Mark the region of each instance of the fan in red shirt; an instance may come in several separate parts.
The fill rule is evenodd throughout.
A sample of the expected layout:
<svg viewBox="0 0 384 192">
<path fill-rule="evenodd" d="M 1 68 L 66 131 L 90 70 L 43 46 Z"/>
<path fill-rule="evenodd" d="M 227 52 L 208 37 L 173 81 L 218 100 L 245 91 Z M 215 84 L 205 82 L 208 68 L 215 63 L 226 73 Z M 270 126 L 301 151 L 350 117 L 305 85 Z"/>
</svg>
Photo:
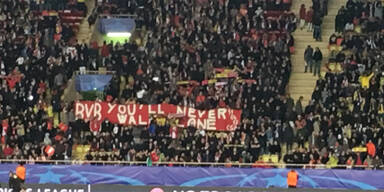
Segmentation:
<svg viewBox="0 0 384 192">
<path fill-rule="evenodd" d="M 199 104 L 204 102 L 205 101 L 205 97 L 202 92 L 203 91 L 200 91 L 198 96 L 196 98 L 196 103 L 198 103 Z"/>
<path fill-rule="evenodd" d="M 374 158 L 376 151 L 375 143 L 374 145 L 370 139 L 369 142 L 366 144 L 368 156 L 369 154 L 372 158 L 373 156 Z"/>
<path fill-rule="evenodd" d="M 95 119 L 90 120 L 89 125 L 91 131 L 94 132 L 99 132 L 101 127 L 101 121 L 98 121 L 95 117 Z"/>
<path fill-rule="evenodd" d="M 109 48 L 105 41 L 104 41 L 101 51 L 102 58 L 103 57 L 108 57 L 110 53 Z"/>
<path fill-rule="evenodd" d="M 7 82 L 10 89 L 13 89 L 16 85 L 17 83 L 21 81 L 21 79 L 25 76 L 19 72 L 20 71 L 14 70 L 12 73 L 7 76 L 2 76 Z"/>
<path fill-rule="evenodd" d="M 12 155 L 14 150 L 13 150 L 12 146 L 11 148 L 8 144 L 4 147 L 3 152 L 4 156 L 7 156 L 5 157 Z"/>
<path fill-rule="evenodd" d="M 157 151 L 155 148 L 151 153 L 150 155 L 152 162 L 156 162 L 159 161 L 159 156 L 157 155 Z"/>
</svg>

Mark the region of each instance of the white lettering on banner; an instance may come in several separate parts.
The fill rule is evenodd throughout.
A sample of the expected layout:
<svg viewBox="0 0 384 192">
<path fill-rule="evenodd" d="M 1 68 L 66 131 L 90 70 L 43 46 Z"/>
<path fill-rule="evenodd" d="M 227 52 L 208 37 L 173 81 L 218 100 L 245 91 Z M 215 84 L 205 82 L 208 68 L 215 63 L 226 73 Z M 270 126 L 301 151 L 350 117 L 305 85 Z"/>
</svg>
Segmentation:
<svg viewBox="0 0 384 192">
<path fill-rule="evenodd" d="M 114 123 L 125 125 L 149 125 L 149 119 L 146 115 L 160 114 L 167 115 L 171 115 L 175 113 L 181 116 L 178 127 L 186 127 L 190 125 L 209 130 L 231 130 L 233 129 L 228 127 L 231 122 L 221 120 L 227 120 L 227 118 L 234 119 L 231 125 L 232 127 L 236 127 L 238 121 L 235 121 L 239 114 L 234 112 L 238 111 L 225 108 L 206 110 L 200 110 L 183 106 L 170 105 L 166 104 L 150 105 L 134 104 L 122 105 L 103 102 L 95 102 L 87 101 L 75 103 L 75 116 L 82 119 L 89 119 L 91 120 L 96 119 L 100 121 L 107 118 Z M 217 123 L 222 128 L 215 127 Z"/>
<path fill-rule="evenodd" d="M 198 119 L 197 122 L 197 126 L 196 127 L 200 128 L 204 128 L 205 130 L 206 126 L 205 121 L 204 122 Z"/>
<path fill-rule="evenodd" d="M 204 110 L 198 110 L 198 117 L 200 118 L 204 117 L 202 116 L 207 112 Z"/>
<path fill-rule="evenodd" d="M 114 104 L 108 103 L 108 109 L 107 113 L 110 114 L 115 108 L 117 104 Z"/>
<path fill-rule="evenodd" d="M 139 119 L 138 122 L 139 120 L 139 125 L 146 125 L 149 123 L 147 122 L 142 120 L 142 116 L 140 114 L 138 118 Z"/>
<path fill-rule="evenodd" d="M 176 113 L 178 114 L 183 113 L 181 114 L 186 115 L 186 107 L 177 106 L 177 112 Z"/>
<path fill-rule="evenodd" d="M 136 105 L 119 105 L 118 108 L 118 112 L 117 117 L 120 124 L 127 124 L 127 118 L 128 120 L 128 124 L 133 125 L 137 125 L 137 122 L 135 118 L 136 110 Z M 138 115 L 139 118 L 141 118 L 141 115 Z"/>
<path fill-rule="evenodd" d="M 96 118 L 97 120 L 101 120 L 102 116 L 101 114 L 102 106 L 98 103 L 91 104 L 90 106 L 86 104 L 76 103 L 76 111 L 75 115 L 78 116 L 79 116 L 83 119 L 86 118 L 90 119 L 92 118 Z M 85 118 L 84 116 L 85 113 Z"/>
<path fill-rule="evenodd" d="M 101 113 L 102 107 L 100 103 L 95 103 L 95 107 L 93 117 L 96 117 L 98 121 L 100 121 L 102 117 Z"/>
<path fill-rule="evenodd" d="M 193 108 L 189 108 L 188 113 L 188 117 L 191 118 L 196 118 L 195 111 L 197 111 Z"/>
<path fill-rule="evenodd" d="M 211 119 L 216 119 L 215 114 L 215 110 L 212 110 L 212 109 L 208 111 L 208 118 Z"/>
<path fill-rule="evenodd" d="M 158 106 L 158 114 L 165 114 L 165 112 L 161 110 L 161 105 L 160 104 L 156 105 Z"/>
<path fill-rule="evenodd" d="M 217 109 L 218 111 L 218 119 L 224 119 L 225 120 L 226 119 L 225 115 L 226 111 L 226 109 L 222 108 Z"/>
<path fill-rule="evenodd" d="M 126 113 L 127 111 L 126 106 L 124 105 L 118 105 L 118 115 L 117 113 L 118 120 L 120 124 L 126 124 L 127 118 L 128 117 Z"/>
<path fill-rule="evenodd" d="M 187 126 L 196 126 L 196 120 L 194 119 L 189 119 L 187 122 Z"/>
<path fill-rule="evenodd" d="M 127 113 L 127 109 L 125 105 L 119 105 L 118 108 L 118 113 L 122 114 L 126 114 Z"/>
<path fill-rule="evenodd" d="M 50 192 L 50 189 L 45 189 L 44 192 Z"/>
<path fill-rule="evenodd" d="M 125 124 L 127 120 L 127 115 L 125 114 L 119 114 L 121 113 L 117 114 L 118 120 L 120 125 L 121 124 Z"/>
<path fill-rule="evenodd" d="M 76 103 L 75 106 L 75 110 L 76 108 L 75 113 L 75 117 L 81 117 L 79 118 L 84 119 L 84 107 L 82 103 Z"/>
<path fill-rule="evenodd" d="M 216 130 L 216 126 L 215 123 L 216 125 L 216 120 L 214 119 L 209 118 L 208 120 L 207 118 L 207 130 Z"/>
<path fill-rule="evenodd" d="M 128 124 L 132 125 L 136 125 L 136 121 L 134 117 L 135 116 L 130 116 L 129 119 Z"/>
<path fill-rule="evenodd" d="M 216 123 L 215 119 L 200 119 L 190 118 L 187 122 L 187 126 L 193 126 L 199 128 L 201 128 L 207 130 L 216 130 L 216 126 L 215 123 Z"/>
<path fill-rule="evenodd" d="M 135 115 L 136 111 L 136 105 L 127 105 L 128 113 L 128 115 L 133 116 Z"/>
<path fill-rule="evenodd" d="M 85 113 L 87 118 L 90 118 L 91 117 L 91 113 L 93 110 L 95 105 L 93 103 L 89 108 L 88 105 L 85 105 Z"/>
<path fill-rule="evenodd" d="M 148 109 L 149 114 L 156 114 L 156 111 L 152 110 L 152 106 L 154 105 L 150 105 L 149 104 Z"/>
<path fill-rule="evenodd" d="M 182 122 L 178 122 L 180 123 L 176 126 L 178 127 L 183 128 L 186 126 L 183 124 L 182 123 Z M 187 126 L 188 126 L 188 125 L 187 124 Z"/>
</svg>

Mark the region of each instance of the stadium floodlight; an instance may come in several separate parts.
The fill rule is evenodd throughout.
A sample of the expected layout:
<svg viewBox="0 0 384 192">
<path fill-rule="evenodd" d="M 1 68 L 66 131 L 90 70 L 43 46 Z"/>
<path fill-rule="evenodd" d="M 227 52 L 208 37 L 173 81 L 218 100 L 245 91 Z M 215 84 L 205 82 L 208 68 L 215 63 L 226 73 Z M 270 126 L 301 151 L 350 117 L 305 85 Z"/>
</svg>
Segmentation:
<svg viewBox="0 0 384 192">
<path fill-rule="evenodd" d="M 107 35 L 107 37 L 130 37 L 131 35 L 131 33 L 129 32 L 108 32 Z"/>
</svg>

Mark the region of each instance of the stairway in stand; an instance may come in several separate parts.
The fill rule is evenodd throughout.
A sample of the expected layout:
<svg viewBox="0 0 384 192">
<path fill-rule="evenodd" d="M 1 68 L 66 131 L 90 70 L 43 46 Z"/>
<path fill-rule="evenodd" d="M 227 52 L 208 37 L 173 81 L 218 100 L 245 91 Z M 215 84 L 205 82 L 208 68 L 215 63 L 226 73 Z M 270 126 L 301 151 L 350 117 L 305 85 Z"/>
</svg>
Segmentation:
<svg viewBox="0 0 384 192">
<path fill-rule="evenodd" d="M 314 48 L 319 47 L 323 55 L 322 74 L 326 71 L 325 65 L 328 60 L 329 51 L 328 50 L 328 43 L 330 35 L 334 32 L 335 20 L 338 10 L 342 5 L 345 5 L 346 0 L 328 0 L 328 15 L 323 18 L 322 33 L 322 41 L 318 42 L 313 39 L 313 32 L 307 32 L 306 28 L 301 31 L 299 27 L 293 34 L 295 42 L 295 53 L 291 56 L 292 64 L 292 71 L 289 84 L 289 92 L 292 98 L 296 101 L 301 96 L 305 97 L 302 103 L 305 107 L 310 100 L 317 81 L 318 77 L 308 72 L 304 74 L 305 67 L 304 52 L 308 44 L 309 45 Z M 301 4 L 305 4 L 307 9 L 312 5 L 312 0 L 294 0 L 292 6 L 292 10 L 298 17 Z"/>
<path fill-rule="evenodd" d="M 95 0 L 87 0 L 85 1 L 88 11 L 86 16 L 83 20 L 79 27 L 79 30 L 76 36 L 79 42 L 80 43 L 84 42 L 85 44 L 89 44 L 90 41 L 93 33 L 93 29 L 94 27 L 93 25 L 90 29 L 88 22 L 88 18 L 95 6 Z"/>
<path fill-rule="evenodd" d="M 95 0 L 86 0 L 85 2 L 88 10 L 87 14 L 81 22 L 80 27 L 79 25 L 79 30 L 76 35 L 76 37 L 79 43 L 80 43 L 84 42 L 85 44 L 89 45 L 93 32 L 94 25 L 90 29 L 88 22 L 88 18 L 92 11 L 95 6 Z M 75 77 L 74 75 L 68 80 L 66 90 L 65 88 L 64 93 L 61 98 L 64 102 L 69 103 L 73 101 L 81 98 L 80 94 L 78 94 L 75 88 Z"/>
</svg>

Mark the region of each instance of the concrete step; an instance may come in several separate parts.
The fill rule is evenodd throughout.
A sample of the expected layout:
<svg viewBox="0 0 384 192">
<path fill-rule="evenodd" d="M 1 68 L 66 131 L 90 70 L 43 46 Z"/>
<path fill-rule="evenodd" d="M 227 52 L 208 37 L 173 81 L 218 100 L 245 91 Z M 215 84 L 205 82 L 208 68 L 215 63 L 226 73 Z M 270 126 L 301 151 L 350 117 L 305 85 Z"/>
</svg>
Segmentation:
<svg viewBox="0 0 384 192">
<path fill-rule="evenodd" d="M 291 86 L 289 87 L 290 93 L 296 93 L 305 94 L 309 95 L 307 94 L 312 94 L 312 93 L 314 89 L 316 84 L 315 83 L 309 86 L 303 86 L 299 85 L 295 86 Z M 296 83 L 301 83 L 299 82 L 298 82 Z"/>
<path fill-rule="evenodd" d="M 311 41 L 310 39 L 312 38 L 313 41 L 315 41 L 313 38 L 313 32 L 309 32 L 302 30 L 304 31 L 298 30 L 300 31 L 296 33 L 297 38 L 296 36 L 295 40 L 304 40 Z M 323 38 L 327 38 L 333 34 L 334 34 L 334 30 L 330 30 L 328 31 L 322 31 L 321 33 L 321 37 Z"/>
<path fill-rule="evenodd" d="M 77 34 L 77 38 L 80 40 L 84 40 L 87 45 L 90 41 L 93 33 L 93 30 L 90 28 L 89 27 L 88 23 L 85 18 L 80 25 L 79 28 L 79 32 Z M 86 18 L 90 15 L 92 10 L 93 10 L 95 4 L 95 0 L 87 0 L 85 4 L 86 4 L 88 11 L 89 9 L 88 14 Z"/>
<path fill-rule="evenodd" d="M 302 48 L 302 51 L 295 51 L 294 55 L 291 56 L 291 59 L 294 60 L 296 61 L 294 62 L 303 62 L 303 58 L 304 52 Z M 328 57 L 328 53 L 329 53 L 328 49 L 325 47 L 326 48 L 319 47 L 319 48 L 323 55 L 323 58 Z M 314 44 L 308 44 L 313 48 L 315 48 Z M 306 45 L 305 47 L 307 47 Z"/>
<path fill-rule="evenodd" d="M 305 66 L 304 62 L 303 64 L 297 64 L 297 66 L 295 62 L 295 64 L 292 68 L 292 73 L 296 73 L 294 72 L 299 73 L 300 73 L 304 72 Z M 325 61 L 321 64 L 323 64 L 324 67 L 325 65 Z"/>
<path fill-rule="evenodd" d="M 294 34 L 301 35 L 313 35 L 313 31 L 309 32 L 305 29 L 301 30 L 299 29 L 295 31 Z M 331 28 L 321 28 L 322 35 L 323 34 L 328 34 L 330 35 L 334 33 L 335 31 L 333 27 Z M 299 35 L 298 37 L 300 37 Z"/>
<path fill-rule="evenodd" d="M 303 93 L 312 92 L 314 90 L 314 86 L 312 83 L 312 86 L 304 86 L 298 85 L 294 86 L 290 86 L 290 91 L 292 92 L 299 93 Z M 300 83 L 299 81 L 298 83 Z"/>
<path fill-rule="evenodd" d="M 345 4 L 346 0 L 332 0 L 328 2 L 328 15 L 323 18 L 322 32 L 321 36 L 323 41 L 322 42 L 318 42 L 313 39 L 313 32 L 307 32 L 306 28 L 303 30 L 297 29 L 293 34 L 295 41 L 295 53 L 291 56 L 292 66 L 292 71 L 289 84 L 288 90 L 292 98 L 296 101 L 300 96 L 304 96 L 303 106 L 307 105 L 309 100 L 310 100 L 318 78 L 311 73 L 304 73 L 305 68 L 305 64 L 303 56 L 307 45 L 311 45 L 313 47 L 319 47 L 323 54 L 324 59 L 323 60 L 322 71 L 325 71 L 324 64 L 327 59 L 329 53 L 328 48 L 328 44 L 329 36 L 334 33 L 335 18 L 337 14 L 340 7 Z M 305 0 L 299 1 L 295 0 L 292 5 L 291 10 L 298 15 L 300 8 L 301 4 L 305 4 L 308 9 L 312 4 L 312 0 Z"/>
<path fill-rule="evenodd" d="M 301 97 L 299 96 L 303 96 L 303 100 L 302 104 L 305 106 L 307 106 L 307 103 L 308 105 L 310 99 L 312 98 L 312 94 L 308 94 L 296 93 L 290 93 L 291 97 L 295 100 L 295 102 Z"/>
<path fill-rule="evenodd" d="M 305 80 L 297 81 L 295 81 L 291 79 L 291 81 L 293 81 L 291 86 L 290 84 L 291 89 L 293 87 L 301 86 L 299 87 L 307 87 L 314 88 L 314 85 L 317 83 L 315 83 L 317 79 L 309 81 Z"/>
<path fill-rule="evenodd" d="M 301 81 L 305 80 L 303 81 L 317 81 L 318 77 L 314 76 L 312 75 L 314 74 L 307 73 L 303 73 L 303 75 L 291 75 L 290 80 L 290 81 L 294 82 Z"/>
</svg>

